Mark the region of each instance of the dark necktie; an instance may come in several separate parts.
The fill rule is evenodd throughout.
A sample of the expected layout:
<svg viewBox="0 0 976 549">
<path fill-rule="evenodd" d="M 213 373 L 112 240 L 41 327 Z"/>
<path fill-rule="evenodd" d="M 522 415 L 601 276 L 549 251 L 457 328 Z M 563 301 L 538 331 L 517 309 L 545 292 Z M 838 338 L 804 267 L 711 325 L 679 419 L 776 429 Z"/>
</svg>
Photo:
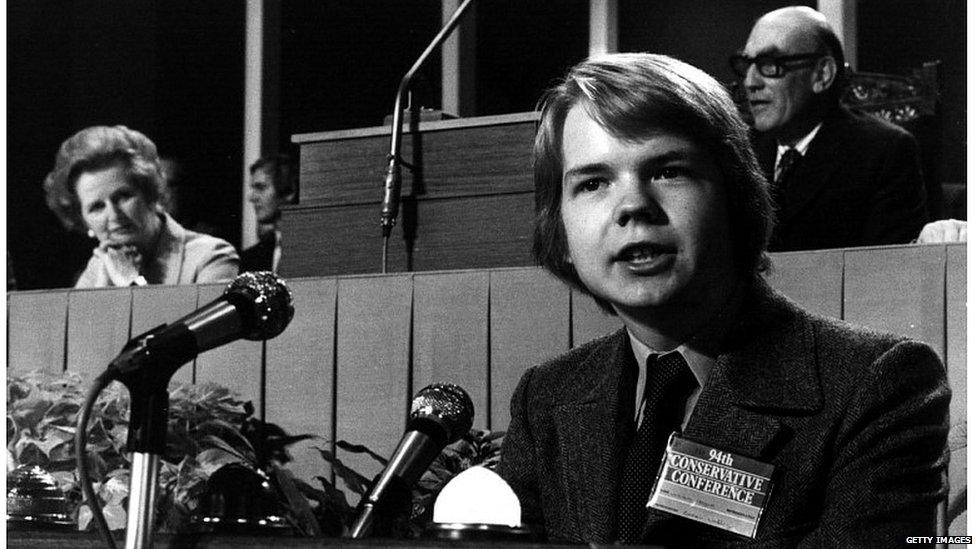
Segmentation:
<svg viewBox="0 0 976 549">
<path fill-rule="evenodd" d="M 647 382 L 645 388 L 645 403 L 643 420 L 630 446 L 622 469 L 618 521 L 618 541 L 625 543 L 640 543 L 647 517 L 646 505 L 669 435 L 680 428 L 688 396 L 698 384 L 683 357 L 677 351 L 659 356 L 651 355 L 648 359 Z"/>
<path fill-rule="evenodd" d="M 789 177 L 795 170 L 798 163 L 802 158 L 802 154 L 794 148 L 790 147 L 782 155 L 780 159 L 778 175 L 775 179 L 775 186 L 779 192 L 784 191 Z"/>
</svg>

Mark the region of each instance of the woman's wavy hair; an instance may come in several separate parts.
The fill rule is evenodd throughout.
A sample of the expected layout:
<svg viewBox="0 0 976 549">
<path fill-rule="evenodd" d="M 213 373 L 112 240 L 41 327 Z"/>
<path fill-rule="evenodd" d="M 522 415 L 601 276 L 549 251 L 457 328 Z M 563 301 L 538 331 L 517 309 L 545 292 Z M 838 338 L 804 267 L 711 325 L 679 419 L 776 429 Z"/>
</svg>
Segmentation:
<svg viewBox="0 0 976 549">
<path fill-rule="evenodd" d="M 769 261 L 765 252 L 774 219 L 768 185 L 750 144 L 748 130 L 726 89 L 714 79 L 699 69 L 668 56 L 642 53 L 600 55 L 586 60 L 571 68 L 563 80 L 544 95 L 539 104 L 542 112 L 534 146 L 535 218 L 533 253 L 539 264 L 580 291 L 592 296 L 569 261 L 568 246 L 560 209 L 562 194 L 562 130 L 568 111 L 578 104 L 609 133 L 619 139 L 634 141 L 647 139 L 655 130 L 671 131 L 693 140 L 710 153 L 718 166 L 726 186 L 731 237 L 736 268 L 743 278 L 750 278 L 767 269 Z M 613 313 L 609 304 L 593 296 L 603 309 Z"/>
<path fill-rule="evenodd" d="M 57 152 L 53 169 L 47 174 L 43 185 L 48 206 L 68 230 L 82 232 L 87 229 L 81 215 L 76 186 L 78 177 L 83 173 L 96 171 L 117 165 L 121 167 L 127 180 L 149 204 L 158 204 L 163 194 L 165 185 L 160 166 L 160 162 L 156 146 L 150 139 L 140 132 L 119 125 L 115 126 L 94 126 L 83 129 L 64 141 Z"/>
</svg>

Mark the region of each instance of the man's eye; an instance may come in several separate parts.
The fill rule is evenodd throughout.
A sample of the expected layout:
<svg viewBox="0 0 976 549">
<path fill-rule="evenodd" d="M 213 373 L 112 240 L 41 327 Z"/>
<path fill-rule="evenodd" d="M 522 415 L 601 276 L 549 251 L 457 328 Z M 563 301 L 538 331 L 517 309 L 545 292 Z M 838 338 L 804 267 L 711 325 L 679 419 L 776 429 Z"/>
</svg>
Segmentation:
<svg viewBox="0 0 976 549">
<path fill-rule="evenodd" d="M 102 210 L 104 207 L 104 203 L 100 202 L 97 202 L 90 204 L 87 209 L 87 211 L 91 213 L 95 213 Z"/>
<path fill-rule="evenodd" d="M 599 190 L 601 186 L 605 183 L 604 179 L 597 178 L 593 178 L 582 181 L 576 185 L 575 189 L 577 193 L 584 192 L 593 192 Z"/>
<path fill-rule="evenodd" d="M 686 170 L 680 167 L 671 166 L 669 167 L 665 167 L 657 171 L 654 175 L 654 179 L 674 179 L 680 177 L 686 173 Z"/>
<path fill-rule="evenodd" d="M 764 75 L 777 75 L 781 74 L 782 69 L 778 61 L 774 59 L 758 59 L 756 62 L 759 72 Z"/>
</svg>

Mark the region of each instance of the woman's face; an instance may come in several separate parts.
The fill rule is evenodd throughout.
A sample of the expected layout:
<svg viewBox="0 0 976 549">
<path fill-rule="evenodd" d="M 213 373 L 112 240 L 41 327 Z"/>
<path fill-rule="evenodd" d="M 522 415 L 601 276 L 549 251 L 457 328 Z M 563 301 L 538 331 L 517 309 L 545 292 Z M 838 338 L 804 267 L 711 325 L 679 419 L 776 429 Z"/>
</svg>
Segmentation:
<svg viewBox="0 0 976 549">
<path fill-rule="evenodd" d="M 100 245 L 111 247 L 119 247 L 133 245 L 144 251 L 149 249 L 158 235 L 160 222 L 156 213 L 155 204 L 147 202 L 143 195 L 127 180 L 121 166 L 115 165 L 100 170 L 81 173 L 76 182 L 76 193 L 79 199 L 82 217 L 87 227 L 93 232 Z"/>
</svg>

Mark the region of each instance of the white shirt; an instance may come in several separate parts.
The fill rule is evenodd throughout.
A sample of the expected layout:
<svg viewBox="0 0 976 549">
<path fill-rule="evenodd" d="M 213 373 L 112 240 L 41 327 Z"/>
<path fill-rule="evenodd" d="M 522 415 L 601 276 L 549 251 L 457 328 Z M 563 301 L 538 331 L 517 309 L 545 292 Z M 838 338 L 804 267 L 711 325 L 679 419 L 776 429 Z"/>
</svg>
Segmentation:
<svg viewBox="0 0 976 549">
<path fill-rule="evenodd" d="M 273 251 L 272 262 L 272 272 L 277 273 L 281 257 L 282 251 L 281 245 L 282 237 L 280 230 L 275 229 L 275 246 Z"/>
<path fill-rule="evenodd" d="M 810 132 L 794 144 L 790 145 L 778 144 L 774 175 L 774 180 L 778 180 L 780 173 L 780 161 L 784 153 L 791 148 L 795 149 L 799 152 L 801 156 L 805 156 L 810 144 L 822 126 L 822 122 L 814 127 Z"/>
<path fill-rule="evenodd" d="M 672 351 L 681 354 L 697 382 L 697 386 L 688 398 L 681 426 L 684 428 L 690 418 L 699 397 L 712 369 L 716 363 L 715 359 L 701 353 L 694 349 L 683 344 Z M 638 372 L 635 397 L 635 421 L 639 427 L 643 417 L 643 412 L 645 405 L 644 396 L 647 377 L 647 361 L 650 354 L 661 355 L 668 354 L 653 350 L 639 340 L 628 330 L 628 334 L 633 352 L 638 365 Z"/>
</svg>

